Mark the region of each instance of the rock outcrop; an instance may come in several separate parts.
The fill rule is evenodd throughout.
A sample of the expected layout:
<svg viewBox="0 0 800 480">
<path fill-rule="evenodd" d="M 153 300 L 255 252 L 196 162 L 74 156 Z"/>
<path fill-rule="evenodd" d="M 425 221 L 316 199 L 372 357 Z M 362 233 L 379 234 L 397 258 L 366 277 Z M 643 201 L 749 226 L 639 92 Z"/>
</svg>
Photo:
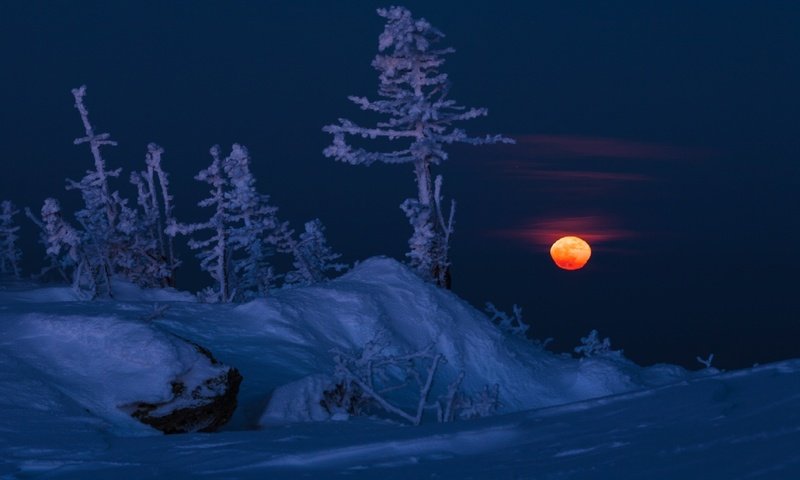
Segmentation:
<svg viewBox="0 0 800 480">
<path fill-rule="evenodd" d="M 239 386 L 243 378 L 236 368 L 225 366 L 215 359 L 210 351 L 199 345 L 193 344 L 200 354 L 208 358 L 210 363 L 218 373 L 208 378 L 192 382 L 193 386 L 185 380 L 177 379 L 171 383 L 173 396 L 169 401 L 156 404 L 142 402 L 129 406 L 132 410 L 132 416 L 142 422 L 167 434 L 215 431 L 228 422 L 236 409 Z"/>
</svg>

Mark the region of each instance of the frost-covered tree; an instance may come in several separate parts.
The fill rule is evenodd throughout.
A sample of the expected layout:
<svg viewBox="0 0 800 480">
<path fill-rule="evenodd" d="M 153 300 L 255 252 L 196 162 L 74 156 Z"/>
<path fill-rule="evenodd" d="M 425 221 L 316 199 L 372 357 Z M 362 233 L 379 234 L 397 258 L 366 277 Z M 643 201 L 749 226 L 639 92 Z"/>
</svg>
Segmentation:
<svg viewBox="0 0 800 480">
<path fill-rule="evenodd" d="M 58 201 L 52 198 L 47 198 L 41 210 L 41 224 L 47 253 L 58 265 L 61 270 L 69 273 L 75 291 L 90 298 L 100 295 L 111 296 L 111 279 L 105 260 L 99 256 L 93 245 L 84 243 L 82 234 L 68 223 L 63 217 L 61 207 Z"/>
<path fill-rule="evenodd" d="M 109 185 L 108 179 L 120 176 L 121 169 L 108 170 L 106 162 L 101 153 L 101 147 L 108 145 L 116 146 L 117 142 L 111 140 L 108 133 L 96 134 L 89 118 L 89 113 L 84 101 L 86 93 L 86 85 L 71 90 L 75 100 L 75 107 L 79 112 L 86 135 L 75 139 L 74 144 L 79 145 L 85 143 L 89 145 L 94 163 L 94 169 L 87 171 L 85 176 L 77 182 L 67 178 L 67 190 L 75 189 L 80 192 L 84 201 L 84 208 L 76 213 L 76 217 L 98 247 L 104 250 L 111 250 L 115 228 L 120 210 L 121 199 L 118 192 L 112 192 Z M 112 254 L 106 252 L 107 257 Z"/>
<path fill-rule="evenodd" d="M 277 207 L 270 205 L 268 195 L 260 194 L 255 187 L 255 179 L 250 170 L 250 158 L 248 150 L 243 146 L 234 143 L 231 153 L 223 162 L 224 171 L 230 184 L 230 188 L 225 194 L 227 214 L 226 221 L 229 226 L 233 268 L 237 281 L 238 298 L 245 299 L 267 295 L 269 289 L 273 287 L 276 276 L 269 260 L 276 250 L 288 251 L 290 247 L 291 233 L 286 222 L 280 222 L 277 217 Z"/>
<path fill-rule="evenodd" d="M 19 279 L 21 275 L 20 265 L 21 257 L 21 250 L 17 247 L 18 233 L 20 227 L 16 225 L 13 218 L 20 211 L 9 201 L 3 201 L 0 205 L 0 274 L 12 275 Z"/>
<path fill-rule="evenodd" d="M 141 278 L 137 283 L 154 284 L 149 286 L 175 286 L 175 271 L 180 262 L 175 257 L 173 242 L 173 237 L 165 235 L 164 230 L 167 225 L 175 222 L 173 215 L 172 197 L 169 191 L 168 174 L 162 169 L 161 162 L 163 148 L 154 143 L 149 143 L 145 159 L 147 168 L 142 172 L 131 172 L 130 181 L 137 187 L 137 202 L 139 209 L 129 221 L 127 229 L 130 241 L 133 245 L 131 257 L 134 263 L 127 268 Z"/>
<path fill-rule="evenodd" d="M 246 147 L 234 144 L 231 154 L 223 160 L 218 145 L 211 148 L 212 164 L 194 178 L 211 185 L 210 196 L 197 205 L 204 207 L 213 207 L 214 212 L 207 222 L 192 224 L 182 224 L 172 221 L 165 231 L 172 236 L 177 234 L 190 235 L 200 231 L 211 231 L 211 237 L 202 240 L 190 239 L 189 247 L 200 251 L 197 255 L 201 262 L 201 268 L 209 273 L 215 282 L 215 286 L 202 292 L 201 297 L 208 302 L 228 302 L 266 295 L 267 291 L 273 286 L 275 275 L 267 259 L 278 249 L 287 251 L 291 234 L 286 223 L 279 222 L 276 215 L 277 208 L 270 205 L 268 196 L 258 193 L 255 187 L 255 180 L 249 168 L 250 159 Z"/>
<path fill-rule="evenodd" d="M 306 223 L 304 231 L 296 242 L 292 241 L 292 254 L 294 258 L 293 264 L 294 270 L 286 274 L 286 283 L 294 285 L 308 285 L 321 282 L 327 279 L 329 272 L 339 272 L 347 269 L 348 265 L 335 262 L 342 256 L 334 252 L 327 243 L 325 235 L 325 227 L 319 219 L 315 219 Z"/>
<path fill-rule="evenodd" d="M 362 109 L 389 117 L 374 127 L 363 127 L 347 119 L 339 119 L 339 123 L 322 128 L 333 136 L 332 144 L 323 151 L 326 156 L 355 165 L 369 165 L 375 162 L 391 163 L 409 163 L 413 165 L 417 184 L 417 198 L 405 200 L 401 207 L 408 217 L 414 231 L 410 240 L 409 262 L 421 276 L 443 286 L 449 286 L 449 262 L 446 255 L 449 237 L 452 232 L 452 209 L 448 216 L 451 220 L 445 223 L 440 204 L 440 193 L 435 193 L 430 166 L 439 164 L 448 158 L 443 146 L 454 143 L 485 144 L 501 142 L 512 143 L 511 139 L 498 135 L 479 137 L 469 136 L 464 130 L 453 127 L 454 123 L 487 115 L 486 108 L 464 108 L 448 97 L 450 86 L 447 74 L 440 71 L 447 54 L 454 52 L 453 48 L 443 48 L 436 46 L 444 35 L 424 19 L 414 19 L 410 11 L 402 7 L 392 7 L 378 10 L 378 14 L 388 21 L 379 38 L 378 52 L 371 65 L 379 72 L 379 101 L 355 96 L 348 97 Z M 404 142 L 402 149 L 389 152 L 376 152 L 354 147 L 346 141 L 348 136 Z"/>
<path fill-rule="evenodd" d="M 29 207 L 25 207 L 25 214 L 39 229 L 39 242 L 44 248 L 46 252 L 45 263 L 38 274 L 33 275 L 33 278 L 37 279 L 46 278 L 51 271 L 57 271 L 61 279 L 66 282 L 73 281 L 69 274 L 62 266 L 59 258 L 48 251 L 48 236 L 43 222 Z"/>
<path fill-rule="evenodd" d="M 109 179 L 119 177 L 121 169 L 109 170 L 100 148 L 107 145 L 116 146 L 108 133 L 97 134 L 89 119 L 89 112 L 84 101 L 86 85 L 71 90 L 86 135 L 75 140 L 75 145 L 88 144 L 94 163 L 94 169 L 88 170 L 80 181 L 67 179 L 67 189 L 80 191 L 84 205 L 75 215 L 81 227 L 79 233 L 84 250 L 91 251 L 92 263 L 105 272 L 103 276 L 110 278 L 115 273 L 144 286 L 160 286 L 161 271 L 159 258 L 155 256 L 152 241 L 146 234 L 146 220 L 141 219 L 136 210 L 129 207 L 127 201 L 109 185 Z"/>
<path fill-rule="evenodd" d="M 225 224 L 226 215 L 225 208 L 225 192 L 228 182 L 224 175 L 219 147 L 215 146 L 209 150 L 213 160 L 209 167 L 200 171 L 194 178 L 210 185 L 210 196 L 197 204 L 201 207 L 213 207 L 213 214 L 206 222 L 191 224 L 180 224 L 174 221 L 166 228 L 166 233 L 171 236 L 178 234 L 187 235 L 207 230 L 211 232 L 211 236 L 202 240 L 191 238 L 188 243 L 189 247 L 194 250 L 200 250 L 196 255 L 203 270 L 209 273 L 216 285 L 201 292 L 202 299 L 209 302 L 232 302 L 234 292 L 231 287 L 230 248 L 229 244 L 230 236 Z"/>
</svg>

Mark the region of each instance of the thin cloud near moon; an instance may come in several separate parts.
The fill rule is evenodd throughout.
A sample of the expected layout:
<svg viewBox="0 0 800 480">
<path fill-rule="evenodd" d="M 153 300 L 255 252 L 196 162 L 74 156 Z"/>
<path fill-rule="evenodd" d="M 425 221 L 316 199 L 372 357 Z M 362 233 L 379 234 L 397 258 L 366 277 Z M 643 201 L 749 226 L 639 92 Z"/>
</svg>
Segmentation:
<svg viewBox="0 0 800 480">
<path fill-rule="evenodd" d="M 604 249 L 604 245 L 620 240 L 628 239 L 636 236 L 635 232 L 615 227 L 615 221 L 606 216 L 598 215 L 564 217 L 535 221 L 525 226 L 495 232 L 500 236 L 521 241 L 538 249 L 545 247 L 549 248 L 559 238 L 572 235 L 578 236 L 588 242 L 593 248 Z"/>
<path fill-rule="evenodd" d="M 652 162 L 676 162 L 696 160 L 713 156 L 714 152 L 708 149 L 678 146 L 608 137 L 597 137 L 574 135 L 516 135 L 516 145 L 502 145 L 492 146 L 494 171 L 500 175 L 522 180 L 534 180 L 538 189 L 557 189 L 588 193 L 605 190 L 623 185 L 657 180 L 657 171 L 649 166 Z M 468 153 L 463 157 L 469 165 L 480 160 L 480 168 L 486 168 L 485 156 L 473 157 L 474 153 Z"/>
<path fill-rule="evenodd" d="M 589 157 L 640 160 L 690 160 L 708 156 L 711 152 L 705 149 L 681 147 L 671 145 L 643 142 L 607 137 L 595 137 L 572 135 L 521 135 L 514 137 L 521 152 L 528 156 L 555 158 L 582 158 Z"/>
</svg>

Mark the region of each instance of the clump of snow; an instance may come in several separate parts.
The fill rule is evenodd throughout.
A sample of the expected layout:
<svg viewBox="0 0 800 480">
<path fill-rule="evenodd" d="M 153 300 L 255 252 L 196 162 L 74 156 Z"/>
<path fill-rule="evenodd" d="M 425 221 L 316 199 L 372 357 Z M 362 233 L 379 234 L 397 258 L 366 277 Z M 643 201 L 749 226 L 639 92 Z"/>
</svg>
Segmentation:
<svg viewBox="0 0 800 480">
<path fill-rule="evenodd" d="M 326 420 L 330 416 L 320 403 L 324 391 L 331 384 L 331 377 L 323 374 L 315 374 L 301 379 L 278 388 L 273 392 L 267 408 L 259 420 L 259 425 L 266 426 L 277 424 Z"/>
<path fill-rule="evenodd" d="M 197 302 L 196 296 L 188 292 L 177 290 L 173 288 L 143 288 L 129 281 L 119 278 L 114 278 L 112 285 L 113 300 L 124 302 Z"/>
</svg>

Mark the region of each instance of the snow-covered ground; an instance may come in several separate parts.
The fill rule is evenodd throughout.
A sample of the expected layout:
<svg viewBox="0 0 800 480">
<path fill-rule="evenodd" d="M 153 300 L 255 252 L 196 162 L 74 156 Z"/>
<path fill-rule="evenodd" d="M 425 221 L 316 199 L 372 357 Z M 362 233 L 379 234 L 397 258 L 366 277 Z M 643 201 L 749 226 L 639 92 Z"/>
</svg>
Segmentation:
<svg viewBox="0 0 800 480">
<path fill-rule="evenodd" d="M 9 285 L 0 290 L 0 478 L 234 478 L 343 477 L 370 478 L 800 478 L 800 359 L 731 373 L 690 373 L 673 365 L 642 368 L 613 353 L 580 360 L 547 352 L 529 341 L 503 334 L 482 314 L 451 293 L 423 283 L 394 260 L 378 258 L 365 261 L 341 278 L 322 285 L 276 291 L 271 298 L 237 306 L 200 304 L 184 293 L 140 290 L 120 283 L 114 301 L 78 302 L 67 289 Z M 331 349 L 355 351 L 382 332 L 398 350 L 417 350 L 431 343 L 448 359 L 437 375 L 432 396 L 440 395 L 460 371 L 464 371 L 463 391 L 475 392 L 487 385 L 499 384 L 500 415 L 439 425 L 430 417 L 419 427 L 407 426 L 390 417 L 305 422 L 326 417 L 317 395 L 328 385 L 333 369 Z M 221 362 L 239 368 L 244 378 L 234 419 L 219 433 L 164 436 L 128 417 L 125 406 L 135 401 L 160 401 L 169 395 L 169 382 L 176 377 L 188 383 L 214 374 L 213 368 L 183 339 L 208 347 Z M 417 402 L 412 393 L 395 396 L 401 406 Z M 155 304 L 169 307 L 160 318 L 151 319 Z"/>
</svg>

